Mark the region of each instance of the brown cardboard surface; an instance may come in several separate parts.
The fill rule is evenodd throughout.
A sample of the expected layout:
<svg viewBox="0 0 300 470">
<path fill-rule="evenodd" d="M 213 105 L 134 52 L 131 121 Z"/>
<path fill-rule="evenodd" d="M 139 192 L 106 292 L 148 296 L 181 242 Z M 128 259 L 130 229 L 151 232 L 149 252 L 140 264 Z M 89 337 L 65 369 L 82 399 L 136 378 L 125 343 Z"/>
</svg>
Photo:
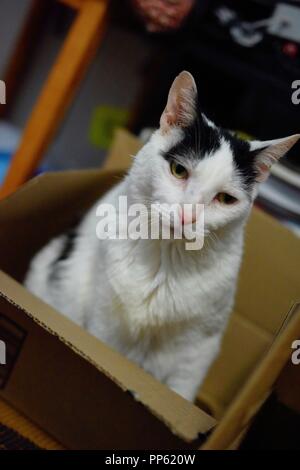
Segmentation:
<svg viewBox="0 0 300 470">
<path fill-rule="evenodd" d="M 19 357 L 5 388 L 0 393 L 11 403 L 28 415 L 68 448 L 177 448 L 199 445 L 198 433 L 204 434 L 214 427 L 215 421 L 196 407 L 169 390 L 141 369 L 109 348 L 32 295 L 5 274 L 0 273 L 0 312 L 22 326 L 28 333 Z M 235 309 L 225 335 L 221 352 L 211 369 L 200 391 L 199 400 L 205 410 L 209 410 L 221 421 L 207 442 L 207 448 L 228 448 L 241 433 L 269 391 L 290 353 L 289 339 L 297 337 L 299 324 L 295 318 L 274 342 L 274 338 L 292 303 L 300 297 L 297 268 L 300 260 L 300 241 L 268 216 L 254 208 L 246 233 L 246 252 L 241 273 Z M 31 181 L 16 193 L 0 203 L 0 268 L 17 279 L 22 278 L 32 254 L 50 238 L 64 229 L 103 192 L 122 177 L 118 167 L 125 169 L 130 161 L 129 153 L 135 153 L 141 143 L 124 131 L 118 131 L 112 151 L 104 170 L 75 171 L 43 175 Z"/>
<path fill-rule="evenodd" d="M 193 445 L 197 445 L 198 435 L 207 433 L 215 423 L 213 419 L 157 381 L 143 370 L 114 351 L 29 293 L 20 285 L 4 274 L 0 272 L 0 283 L 1 287 L 0 308 L 1 313 L 17 323 L 28 333 L 18 361 L 2 394 L 18 408 L 23 409 L 38 423 L 56 437 L 67 447 L 104 448 L 113 443 L 116 448 L 133 447 L 143 448 L 147 443 L 155 448 L 158 444 L 170 446 L 178 445 L 180 441 L 173 437 L 172 432 L 187 442 L 195 441 Z M 83 427 L 85 431 L 83 437 L 77 432 Z M 147 432 L 141 432 L 146 425 Z M 99 429 L 100 423 L 104 423 L 103 427 Z M 69 423 L 62 422 L 62 417 Z M 78 410 L 75 414 L 70 410 Z"/>
</svg>

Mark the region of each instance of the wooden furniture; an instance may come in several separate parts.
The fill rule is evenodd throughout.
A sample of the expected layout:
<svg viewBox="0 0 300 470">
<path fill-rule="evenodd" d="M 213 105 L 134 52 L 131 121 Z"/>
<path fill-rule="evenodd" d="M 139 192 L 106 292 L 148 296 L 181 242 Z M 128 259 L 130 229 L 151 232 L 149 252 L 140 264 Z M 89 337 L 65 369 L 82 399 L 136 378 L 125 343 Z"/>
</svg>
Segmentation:
<svg viewBox="0 0 300 470">
<path fill-rule="evenodd" d="M 29 179 L 52 140 L 66 112 L 74 97 L 76 91 L 102 39 L 106 23 L 109 0 L 59 0 L 63 3 L 77 10 L 76 18 L 66 38 L 56 61 L 53 66 L 25 127 L 19 147 L 13 158 L 3 185 L 0 189 L 0 198 L 6 197 L 18 187 Z M 12 62 L 8 69 L 12 71 L 16 70 L 16 61 L 13 56 Z"/>
<path fill-rule="evenodd" d="M 7 426 L 9 430 L 11 430 L 16 433 L 21 437 L 30 441 L 34 445 L 42 449 L 49 450 L 63 450 L 63 446 L 23 415 L 16 410 L 10 405 L 5 402 L 4 400 L 0 399 L 0 430 L 1 432 L 1 426 Z M 5 442 L 7 437 L 0 432 L 0 449 L 5 448 Z M 10 447 L 16 445 L 16 443 L 12 443 Z M 19 447 L 14 447 L 15 449 Z"/>
</svg>

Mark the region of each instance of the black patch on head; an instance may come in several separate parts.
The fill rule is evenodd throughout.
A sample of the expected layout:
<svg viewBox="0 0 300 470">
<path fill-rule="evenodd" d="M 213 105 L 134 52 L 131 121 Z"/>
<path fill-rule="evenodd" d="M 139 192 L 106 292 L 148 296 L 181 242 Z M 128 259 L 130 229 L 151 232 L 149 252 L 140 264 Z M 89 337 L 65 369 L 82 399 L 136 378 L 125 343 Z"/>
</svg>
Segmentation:
<svg viewBox="0 0 300 470">
<path fill-rule="evenodd" d="M 221 144 L 221 131 L 219 128 L 211 127 L 203 117 L 200 111 L 199 111 L 194 121 L 188 126 L 181 129 L 184 131 L 184 138 L 169 150 L 162 155 L 168 161 L 177 156 L 182 156 L 180 157 L 188 156 L 197 160 L 203 158 L 204 156 L 217 151 Z"/>
<path fill-rule="evenodd" d="M 242 178 L 244 186 L 248 189 L 251 189 L 254 183 L 257 176 L 257 171 L 255 165 L 255 156 L 261 151 L 251 151 L 249 142 L 241 140 L 235 137 L 228 132 L 224 131 L 224 135 L 225 139 L 229 142 L 233 155 L 234 162 L 237 169 L 239 173 Z"/>
<path fill-rule="evenodd" d="M 211 127 L 203 116 L 198 101 L 197 103 L 197 112 L 195 120 L 187 127 L 183 127 L 184 135 L 183 139 L 166 152 L 163 153 L 163 157 L 168 161 L 172 160 L 177 157 L 189 158 L 199 160 L 211 154 L 212 155 L 219 149 L 223 140 L 228 142 L 232 151 L 235 165 L 239 173 L 243 180 L 243 183 L 246 189 L 251 189 L 254 183 L 257 173 L 255 166 L 255 158 L 259 151 L 251 151 L 249 142 L 239 139 L 221 127 Z"/>
</svg>

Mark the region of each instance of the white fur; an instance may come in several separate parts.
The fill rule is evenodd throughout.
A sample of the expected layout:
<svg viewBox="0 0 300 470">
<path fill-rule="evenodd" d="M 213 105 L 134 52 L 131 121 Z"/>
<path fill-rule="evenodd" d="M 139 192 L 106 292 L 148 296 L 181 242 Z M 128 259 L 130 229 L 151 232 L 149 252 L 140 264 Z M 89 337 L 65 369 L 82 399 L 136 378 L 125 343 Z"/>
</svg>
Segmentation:
<svg viewBox="0 0 300 470">
<path fill-rule="evenodd" d="M 217 207 L 207 209 L 207 232 L 214 230 L 214 240 L 207 240 L 203 249 L 199 251 L 185 251 L 183 240 L 97 240 L 96 235 L 96 212 L 97 203 L 87 214 L 80 227 L 76 249 L 70 258 L 62 262 L 60 281 L 47 282 L 52 264 L 61 251 L 64 240 L 64 235 L 53 240 L 34 257 L 25 283 L 31 291 L 87 329 L 99 338 L 130 358 L 187 399 L 193 400 L 200 384 L 203 380 L 209 367 L 219 351 L 220 343 L 233 303 L 236 282 L 242 251 L 243 214 L 248 212 L 249 202 L 241 204 L 243 210 Z M 224 154 L 219 153 L 200 162 L 190 183 L 184 187 L 170 174 L 168 164 L 157 151 L 174 144 L 175 134 L 163 138 L 158 131 L 139 153 L 127 178 L 107 194 L 102 201 L 117 205 L 118 195 L 126 195 L 131 202 L 150 200 L 164 202 L 207 202 L 216 192 L 234 181 L 232 161 L 228 148 L 224 148 Z M 232 219 L 232 223 L 228 229 L 225 225 Z M 179 131 L 176 138 L 182 138 Z M 152 186 L 152 195 L 148 190 Z M 239 192 L 237 183 L 235 191 Z"/>
</svg>

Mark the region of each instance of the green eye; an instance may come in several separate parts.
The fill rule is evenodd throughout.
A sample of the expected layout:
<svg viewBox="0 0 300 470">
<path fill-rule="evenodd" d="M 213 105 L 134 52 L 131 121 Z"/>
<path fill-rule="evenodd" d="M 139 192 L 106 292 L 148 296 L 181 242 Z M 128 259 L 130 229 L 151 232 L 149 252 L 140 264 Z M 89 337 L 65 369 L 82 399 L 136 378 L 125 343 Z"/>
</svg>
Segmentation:
<svg viewBox="0 0 300 470">
<path fill-rule="evenodd" d="M 181 165 L 173 160 L 172 160 L 170 164 L 170 168 L 172 175 L 179 179 L 186 179 L 188 176 L 188 172 L 185 167 Z"/>
<path fill-rule="evenodd" d="M 237 200 L 237 199 L 229 194 L 224 192 L 221 192 L 217 194 L 215 198 L 217 200 L 221 203 L 226 205 L 230 205 L 238 201 Z"/>
</svg>

